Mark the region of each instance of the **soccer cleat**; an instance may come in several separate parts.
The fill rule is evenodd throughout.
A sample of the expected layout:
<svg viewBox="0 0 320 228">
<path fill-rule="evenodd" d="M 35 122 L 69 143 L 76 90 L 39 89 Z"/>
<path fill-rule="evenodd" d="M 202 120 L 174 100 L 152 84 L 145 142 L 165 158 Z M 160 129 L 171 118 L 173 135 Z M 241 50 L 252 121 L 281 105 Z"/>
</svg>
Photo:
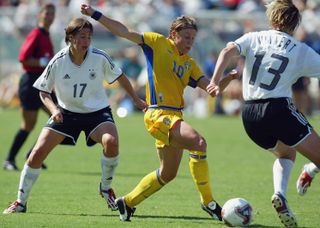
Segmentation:
<svg viewBox="0 0 320 228">
<path fill-rule="evenodd" d="M 309 175 L 309 174 L 304 167 L 296 183 L 296 186 L 298 194 L 302 196 L 305 194 L 309 186 L 310 188 L 311 184 L 313 177 Z"/>
<path fill-rule="evenodd" d="M 272 200 L 272 204 L 278 214 L 278 216 L 285 227 L 297 227 L 297 222 L 294 215 L 291 211 L 285 198 L 281 193 L 278 192 L 274 194 L 271 199 Z"/>
<path fill-rule="evenodd" d="M 99 188 L 99 192 L 101 196 L 101 197 L 105 199 L 109 208 L 113 211 L 119 210 L 118 209 L 117 204 L 115 202 L 116 197 L 114 192 L 112 188 L 107 189 L 109 190 L 104 190 L 101 188 L 101 184 L 100 182 Z"/>
<path fill-rule="evenodd" d="M 27 205 L 24 205 L 20 203 L 17 201 L 13 202 L 13 203 L 9 205 L 9 207 L 4 210 L 3 213 L 4 214 L 20 213 L 25 213 L 27 209 Z"/>
<path fill-rule="evenodd" d="M 218 220 L 222 221 L 221 213 L 221 209 L 220 205 L 216 202 L 215 201 L 211 201 L 206 207 L 204 204 L 201 204 L 201 208 L 209 214 L 214 220 Z"/>
<path fill-rule="evenodd" d="M 137 208 L 131 208 L 127 206 L 123 197 L 116 199 L 115 201 L 119 210 L 120 218 L 121 221 L 131 221 L 130 219 L 133 215 L 136 209 Z"/>
<path fill-rule="evenodd" d="M 19 171 L 18 167 L 16 166 L 15 162 L 11 161 L 4 161 L 3 168 L 4 170 L 11 171 Z"/>
</svg>

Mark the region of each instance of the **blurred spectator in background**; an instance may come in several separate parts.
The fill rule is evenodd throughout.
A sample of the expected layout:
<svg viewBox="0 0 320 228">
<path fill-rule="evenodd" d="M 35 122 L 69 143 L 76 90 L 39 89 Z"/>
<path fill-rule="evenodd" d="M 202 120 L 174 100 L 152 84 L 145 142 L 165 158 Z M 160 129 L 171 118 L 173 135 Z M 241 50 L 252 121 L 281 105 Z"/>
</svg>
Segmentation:
<svg viewBox="0 0 320 228">
<path fill-rule="evenodd" d="M 312 105 L 311 98 L 309 94 L 308 88 L 310 84 L 310 78 L 302 77 L 301 76 L 292 86 L 293 97 L 292 95 L 293 102 L 296 106 L 296 108 L 304 114 L 307 115 L 311 115 L 312 113 Z"/>
<path fill-rule="evenodd" d="M 134 84 L 137 79 L 142 70 L 142 65 L 139 59 L 139 52 L 137 48 L 138 47 L 129 47 L 124 50 L 124 57 L 125 57 L 122 64 L 122 68 L 124 72 L 129 78 Z"/>
<path fill-rule="evenodd" d="M 38 27 L 33 29 L 28 35 L 20 49 L 19 58 L 25 72 L 20 79 L 19 88 L 19 95 L 21 106 L 22 123 L 20 128 L 14 138 L 3 166 L 4 170 L 17 171 L 18 169 L 15 162 L 16 156 L 30 133 L 34 128 L 37 121 L 39 108 L 43 108 L 49 115 L 49 111 L 45 109 L 39 95 L 39 91 L 33 87 L 33 84 L 41 74 L 54 54 L 53 46 L 49 34 L 49 29 L 54 20 L 55 14 L 55 6 L 52 4 L 47 4 L 42 6 L 38 15 Z M 27 156 L 29 156 L 31 150 L 30 150 Z M 47 167 L 43 164 L 43 168 Z"/>
<path fill-rule="evenodd" d="M 169 17 L 169 21 L 170 20 L 183 14 L 183 9 L 182 2 L 178 0 L 164 0 L 160 1 L 154 1 L 155 8 L 158 9 L 159 12 Z"/>
<path fill-rule="evenodd" d="M 0 3 L 0 7 L 3 7 L 16 6 L 19 4 L 19 0 L 1 0 Z"/>
<path fill-rule="evenodd" d="M 236 115 L 240 114 L 240 111 L 243 103 L 241 79 L 236 79 L 231 81 L 224 91 L 216 97 L 208 97 L 209 101 L 209 109 L 211 113 L 217 114 Z M 218 52 L 212 51 L 209 55 L 205 62 L 204 71 L 206 75 L 210 78 L 212 77 L 215 68 L 216 62 L 218 56 Z M 232 61 L 231 66 L 225 71 L 229 73 L 232 69 L 236 69 L 239 74 L 241 74 L 243 70 L 244 64 L 244 58 L 240 58 L 236 61 Z M 211 106 L 213 102 L 213 107 Z"/>
<path fill-rule="evenodd" d="M 314 19 L 306 21 L 306 17 L 310 19 L 310 14 L 313 10 L 307 6 L 307 0 L 294 0 L 293 2 L 299 10 L 303 16 L 302 15 L 301 23 L 295 33 L 295 38 L 307 44 L 311 47 L 313 46 L 313 39 L 311 38 L 315 33 L 314 28 Z M 312 110 L 312 105 L 311 98 L 309 94 L 308 88 L 310 84 L 310 79 L 305 77 L 300 77 L 292 86 L 292 93 L 293 91 L 292 98 L 294 103 L 299 111 L 300 111 L 306 115 L 311 115 Z"/>
<path fill-rule="evenodd" d="M 204 72 L 207 77 L 210 78 L 212 77 L 216 63 L 217 57 L 218 55 L 216 51 L 212 50 L 209 54 L 204 63 Z"/>
<path fill-rule="evenodd" d="M 18 5 L 17 6 L 13 20 L 16 28 L 16 32 L 22 37 L 25 37 L 33 28 L 34 23 L 35 25 L 37 19 L 38 18 L 33 15 L 36 15 L 39 10 L 39 3 L 36 1 L 24 0 L 20 0 Z"/>
<path fill-rule="evenodd" d="M 242 83 L 241 78 L 242 80 L 242 73 L 243 71 L 245 58 L 241 57 L 234 64 L 235 69 L 241 74 L 241 75 L 238 79 L 232 80 L 223 92 L 222 94 L 223 98 L 222 103 L 222 107 L 224 111 L 225 114 L 230 115 L 237 115 L 241 114 L 241 109 L 243 104 L 242 87 Z"/>
<path fill-rule="evenodd" d="M 260 0 L 244 0 L 246 1 L 241 1 L 239 4 L 238 11 L 242 13 L 250 13 L 259 11 L 264 12 L 265 10 L 264 2 Z"/>
<path fill-rule="evenodd" d="M 140 98 L 144 98 L 145 94 L 144 91 L 145 87 L 138 83 L 138 78 L 142 71 L 143 67 L 143 66 L 139 59 L 139 52 L 137 48 L 138 47 L 130 47 L 123 50 L 123 58 L 121 66 L 123 73 L 127 76 L 130 81 L 132 86 L 133 86 L 134 90 L 139 96 Z M 112 103 L 114 104 L 118 104 L 119 108 L 121 108 L 120 115 L 122 117 L 126 116 L 126 114 L 133 113 L 131 112 L 135 111 L 135 107 L 131 99 L 124 90 L 119 88 L 116 92 L 111 98 Z M 118 112 L 117 110 L 117 114 L 119 114 Z"/>
<path fill-rule="evenodd" d="M 229 10 L 237 10 L 239 3 L 240 5 L 241 0 L 222 0 L 223 4 L 223 8 L 225 8 Z"/>
<path fill-rule="evenodd" d="M 209 9 L 215 9 L 219 6 L 219 2 L 221 1 L 217 0 L 202 0 L 201 2 L 201 6 L 205 9 L 211 10 Z"/>
<path fill-rule="evenodd" d="M 217 55 L 216 51 L 212 50 L 209 54 L 204 63 L 203 71 L 208 78 L 211 78 L 213 74 L 215 67 L 218 54 Z M 208 97 L 209 101 L 209 107 L 210 113 L 219 114 L 224 114 L 224 111 L 222 107 L 222 95 L 220 94 L 219 96 L 212 98 L 213 97 Z"/>
<path fill-rule="evenodd" d="M 75 17 L 81 16 L 81 14 L 79 12 L 78 8 L 80 4 L 85 3 L 89 3 L 89 0 L 70 0 L 68 5 L 68 9 L 69 13 L 70 13 Z"/>
<path fill-rule="evenodd" d="M 320 53 L 320 37 L 319 33 L 320 25 L 320 21 L 318 17 L 315 12 L 316 6 L 314 2 L 309 0 L 310 1 L 304 0 L 293 0 L 294 3 L 302 14 L 302 18 L 300 27 L 297 30 L 295 34 L 295 38 L 305 43 L 312 48 L 318 53 Z M 311 115 L 314 107 L 313 108 L 312 97 L 309 90 L 310 82 L 311 82 L 310 78 L 302 77 L 297 80 L 297 82 L 292 85 L 293 97 L 292 97 L 297 109 L 306 115 Z"/>
</svg>

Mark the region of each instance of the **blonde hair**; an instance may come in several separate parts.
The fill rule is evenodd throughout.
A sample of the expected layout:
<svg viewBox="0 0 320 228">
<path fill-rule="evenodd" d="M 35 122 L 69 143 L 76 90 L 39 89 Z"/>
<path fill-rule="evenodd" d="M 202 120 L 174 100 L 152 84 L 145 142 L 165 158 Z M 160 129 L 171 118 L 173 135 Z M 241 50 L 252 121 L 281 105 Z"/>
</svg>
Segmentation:
<svg viewBox="0 0 320 228">
<path fill-rule="evenodd" d="M 88 27 L 92 34 L 93 32 L 93 27 L 91 23 L 87 20 L 83 18 L 76 18 L 72 20 L 71 21 L 65 29 L 65 40 L 66 44 L 69 44 L 71 35 L 75 35 L 83 29 Z"/>
<path fill-rule="evenodd" d="M 301 16 L 299 11 L 295 5 L 293 4 L 291 0 L 273 0 L 273 1 L 265 6 L 267 7 L 266 14 L 267 15 L 270 25 L 275 29 L 285 32 L 289 34 L 293 34 L 293 33 L 300 23 L 301 19 Z"/>
<path fill-rule="evenodd" d="M 193 29 L 197 31 L 198 31 L 197 24 L 196 25 L 196 20 L 192 17 L 182 15 L 184 16 L 177 17 L 173 22 L 169 30 L 169 38 L 173 38 L 171 36 L 173 31 L 179 32 L 180 31 L 184 29 Z"/>
</svg>

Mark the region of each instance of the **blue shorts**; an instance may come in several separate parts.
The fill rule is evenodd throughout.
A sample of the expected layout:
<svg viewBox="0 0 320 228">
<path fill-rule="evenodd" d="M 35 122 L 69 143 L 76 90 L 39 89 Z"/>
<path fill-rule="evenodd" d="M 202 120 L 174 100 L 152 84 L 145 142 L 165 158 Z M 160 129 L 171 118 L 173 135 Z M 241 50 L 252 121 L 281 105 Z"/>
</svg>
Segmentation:
<svg viewBox="0 0 320 228">
<path fill-rule="evenodd" d="M 67 137 L 60 143 L 66 145 L 75 145 L 80 134 L 83 130 L 85 133 L 87 146 L 92 146 L 97 143 L 91 139 L 90 136 L 97 127 L 103 123 L 110 122 L 114 123 L 112 112 L 110 106 L 92 113 L 76 113 L 60 108 L 62 112 L 63 116 L 63 123 L 56 123 L 52 121 L 52 118 L 49 119 L 45 127 L 53 130 Z"/>
</svg>

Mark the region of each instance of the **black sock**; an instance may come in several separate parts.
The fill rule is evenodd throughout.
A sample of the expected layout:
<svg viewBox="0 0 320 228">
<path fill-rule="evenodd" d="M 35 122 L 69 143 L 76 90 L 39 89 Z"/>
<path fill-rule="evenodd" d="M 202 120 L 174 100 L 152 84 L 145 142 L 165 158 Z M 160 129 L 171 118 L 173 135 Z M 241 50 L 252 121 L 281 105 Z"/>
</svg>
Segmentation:
<svg viewBox="0 0 320 228">
<path fill-rule="evenodd" d="M 15 160 L 15 158 L 20 149 L 26 140 L 29 134 L 30 133 L 24 130 L 20 129 L 19 130 L 16 135 L 10 149 L 6 160 L 14 162 Z"/>
</svg>

